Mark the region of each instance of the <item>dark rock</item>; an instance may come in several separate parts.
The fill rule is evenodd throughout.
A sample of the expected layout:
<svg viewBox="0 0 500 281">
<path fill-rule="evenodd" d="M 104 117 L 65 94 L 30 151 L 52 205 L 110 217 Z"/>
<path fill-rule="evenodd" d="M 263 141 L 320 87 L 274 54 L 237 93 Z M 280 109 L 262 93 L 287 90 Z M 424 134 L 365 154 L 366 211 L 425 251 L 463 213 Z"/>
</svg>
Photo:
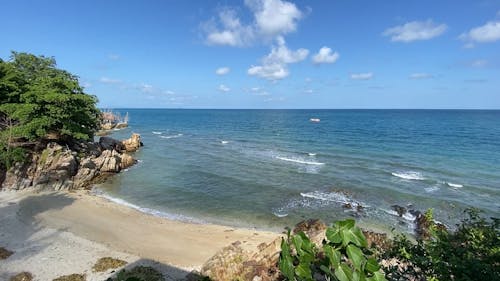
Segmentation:
<svg viewBox="0 0 500 281">
<path fill-rule="evenodd" d="M 2 247 L 0 247 L 0 260 L 6 259 L 11 256 L 14 252 L 8 250 Z"/>
<path fill-rule="evenodd" d="M 99 142 L 99 144 L 102 150 L 113 150 L 120 151 L 124 150 L 124 147 L 121 141 L 119 141 L 110 137 L 102 136 L 104 137 L 100 137 Z"/>
<path fill-rule="evenodd" d="M 407 210 L 406 208 L 398 205 L 392 205 L 391 208 L 395 211 L 396 211 L 399 217 L 402 217 L 405 213 L 406 215 Z"/>
<path fill-rule="evenodd" d="M 22 272 L 20 273 L 15 275 L 10 278 L 9 281 L 32 281 L 33 279 L 33 277 L 31 273 L 29 272 Z"/>
</svg>

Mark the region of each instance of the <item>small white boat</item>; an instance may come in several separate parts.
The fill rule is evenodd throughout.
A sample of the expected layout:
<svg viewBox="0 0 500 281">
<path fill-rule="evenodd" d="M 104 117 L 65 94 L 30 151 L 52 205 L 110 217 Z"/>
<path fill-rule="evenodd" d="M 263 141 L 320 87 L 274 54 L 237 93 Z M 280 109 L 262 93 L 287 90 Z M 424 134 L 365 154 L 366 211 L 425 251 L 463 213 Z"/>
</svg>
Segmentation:
<svg viewBox="0 0 500 281">
<path fill-rule="evenodd" d="M 310 118 L 310 122 L 316 122 L 314 123 L 320 122 L 320 119 L 318 118 Z"/>
</svg>

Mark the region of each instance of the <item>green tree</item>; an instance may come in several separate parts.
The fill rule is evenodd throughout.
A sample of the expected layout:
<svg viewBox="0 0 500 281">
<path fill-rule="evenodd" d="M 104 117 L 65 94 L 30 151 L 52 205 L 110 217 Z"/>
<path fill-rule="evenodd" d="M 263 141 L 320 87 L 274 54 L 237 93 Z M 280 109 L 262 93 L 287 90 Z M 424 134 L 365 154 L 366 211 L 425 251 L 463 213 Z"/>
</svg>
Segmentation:
<svg viewBox="0 0 500 281">
<path fill-rule="evenodd" d="M 9 62 L 0 61 L 0 111 L 14 121 L 16 125 L 12 128 L 14 137 L 32 141 L 52 137 L 62 141 L 83 140 L 91 138 L 98 127 L 99 112 L 96 106 L 97 98 L 84 93 L 83 89 L 79 84 L 78 77 L 64 70 L 58 69 L 54 58 L 51 58 L 24 53 L 13 52 Z"/>
<path fill-rule="evenodd" d="M 10 149 L 16 144 L 28 141 L 37 142 L 46 139 L 52 139 L 61 142 L 69 143 L 74 141 L 91 139 L 98 128 L 100 113 L 96 106 L 97 98 L 84 92 L 78 81 L 78 77 L 64 70 L 57 68 L 55 59 L 43 56 L 37 56 L 26 53 L 13 52 L 9 61 L 0 60 L 0 150 L 3 154 L 0 162 L 5 166 L 9 166 L 18 159 L 21 154 L 19 149 Z M 14 151 L 16 155 L 11 155 Z"/>
</svg>

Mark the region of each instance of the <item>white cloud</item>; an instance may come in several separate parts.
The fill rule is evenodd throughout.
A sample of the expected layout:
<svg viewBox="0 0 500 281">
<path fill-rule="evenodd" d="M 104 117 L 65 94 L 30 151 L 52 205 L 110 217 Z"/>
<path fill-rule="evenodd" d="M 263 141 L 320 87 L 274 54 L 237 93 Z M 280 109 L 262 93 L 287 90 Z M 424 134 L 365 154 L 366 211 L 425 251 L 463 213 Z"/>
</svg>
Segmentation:
<svg viewBox="0 0 500 281">
<path fill-rule="evenodd" d="M 170 90 L 167 90 L 163 92 L 167 95 L 175 95 L 175 92 Z"/>
<path fill-rule="evenodd" d="M 214 72 L 218 75 L 225 75 L 229 73 L 230 72 L 230 68 L 228 67 L 221 67 L 219 68 Z"/>
<path fill-rule="evenodd" d="M 230 91 L 230 88 L 225 85 L 221 84 L 220 86 L 219 84 L 218 90 L 224 93 L 226 93 Z"/>
<path fill-rule="evenodd" d="M 485 43 L 494 42 L 500 40 L 500 21 L 489 21 L 485 25 L 474 28 L 460 35 L 459 39 L 469 42 L 465 45 L 473 47 L 473 43 Z"/>
<path fill-rule="evenodd" d="M 409 78 L 412 79 L 416 80 L 417 79 L 427 79 L 435 77 L 431 74 L 425 73 L 414 73 L 410 75 Z"/>
<path fill-rule="evenodd" d="M 313 82 L 312 81 L 312 79 L 308 77 L 307 77 L 303 80 L 307 83 Z"/>
<path fill-rule="evenodd" d="M 332 49 L 325 46 L 320 49 L 318 53 L 314 55 L 312 59 L 314 63 L 318 64 L 327 63 L 333 63 L 337 61 L 339 57 L 339 56 L 338 52 L 336 52 L 332 53 Z"/>
<path fill-rule="evenodd" d="M 121 83 L 121 80 L 109 78 L 107 77 L 102 77 L 98 80 L 102 83 L 109 84 L 116 84 Z"/>
<path fill-rule="evenodd" d="M 361 73 L 351 74 L 351 79 L 356 80 L 368 80 L 372 79 L 374 75 L 372 74 L 374 73 L 371 72 L 367 73 Z"/>
<path fill-rule="evenodd" d="M 303 92 L 307 94 L 312 94 L 314 91 L 312 89 L 308 89 Z"/>
<path fill-rule="evenodd" d="M 255 22 L 258 32 L 264 35 L 272 37 L 285 34 L 296 30 L 297 21 L 301 19 L 302 13 L 296 6 L 296 5 L 290 2 L 278 0 L 245 0 L 245 4 L 254 12 Z"/>
<path fill-rule="evenodd" d="M 251 11 L 253 15 L 253 22 L 246 24 L 242 24 L 235 10 L 230 8 L 225 8 L 219 11 L 217 19 L 213 19 L 201 25 L 206 37 L 205 40 L 208 45 L 224 45 L 242 47 L 251 45 L 258 41 L 268 41 L 278 36 L 287 34 L 296 30 L 297 23 L 302 17 L 302 13 L 293 3 L 280 0 L 246 0 L 245 4 Z"/>
<path fill-rule="evenodd" d="M 417 21 L 409 22 L 405 24 L 386 29 L 383 33 L 383 36 L 390 36 L 392 42 L 404 42 L 406 43 L 419 40 L 428 40 L 438 36 L 444 33 L 447 29 L 447 24 L 438 24 L 429 19 L 430 20 L 424 21 Z"/>
<path fill-rule="evenodd" d="M 206 33 L 206 43 L 210 45 L 248 46 L 254 41 L 255 34 L 254 27 L 242 25 L 234 10 L 227 8 L 219 12 L 218 16 L 219 20 L 219 24 L 214 20 L 202 25 Z"/>
<path fill-rule="evenodd" d="M 286 45 L 285 40 L 281 36 L 277 38 L 278 46 L 273 46 L 270 53 L 262 59 L 262 65 L 255 66 L 251 66 L 248 70 L 248 74 L 253 76 L 257 76 L 273 81 L 279 80 L 284 78 L 288 76 L 289 72 L 287 66 L 288 64 L 295 63 L 302 61 L 308 57 L 309 51 L 306 49 L 301 48 L 297 50 L 293 51 L 289 49 Z"/>
</svg>

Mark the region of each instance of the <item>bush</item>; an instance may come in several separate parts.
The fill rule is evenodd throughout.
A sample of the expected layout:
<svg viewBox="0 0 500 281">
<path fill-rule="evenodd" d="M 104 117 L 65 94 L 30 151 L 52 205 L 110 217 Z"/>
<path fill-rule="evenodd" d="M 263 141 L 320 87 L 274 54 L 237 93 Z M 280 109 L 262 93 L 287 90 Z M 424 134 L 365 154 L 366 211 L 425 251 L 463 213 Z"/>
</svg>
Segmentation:
<svg viewBox="0 0 500 281">
<path fill-rule="evenodd" d="M 10 138 L 32 140 L 37 140 L 52 136 L 64 141 L 75 139 L 90 139 L 98 128 L 99 118 L 99 111 L 96 107 L 97 100 L 95 96 L 85 94 L 76 76 L 64 70 L 58 69 L 54 58 L 51 58 L 24 53 L 13 52 L 10 61 L 5 62 L 0 59 L 0 121 L 4 120 L 9 122 L 0 122 L 0 137 L 8 133 Z"/>
<path fill-rule="evenodd" d="M 281 245 L 281 251 L 279 263 L 279 268 L 285 279 L 290 280 L 310 281 L 317 280 L 337 280 L 341 281 L 360 280 L 386 280 L 383 273 L 379 271 L 380 267 L 372 252 L 367 247 L 367 242 L 365 237 L 359 228 L 355 226 L 354 220 L 349 219 L 342 221 L 338 221 L 331 227 L 327 228 L 326 233 L 326 240 L 320 248 L 310 241 L 306 234 L 302 232 L 295 235 L 288 234 L 287 240 L 283 239 Z"/>
<path fill-rule="evenodd" d="M 383 254 L 385 259 L 395 258 L 404 264 L 404 267 L 388 267 L 384 268 L 390 280 L 407 280 L 408 275 L 418 280 L 500 280 L 500 241 L 499 220 L 494 218 L 488 221 L 480 216 L 478 209 L 468 209 L 464 211 L 466 215 L 455 231 L 450 232 L 445 229 L 439 228 L 433 223 L 429 225 L 430 239 L 418 239 L 416 243 L 412 243 L 407 237 L 400 235 L 395 238 L 391 249 Z M 429 221 L 433 221 L 431 216 Z"/>
<path fill-rule="evenodd" d="M 155 269 L 151 267 L 143 266 L 137 266 L 129 270 L 125 269 L 121 270 L 116 276 L 117 277 L 107 279 L 107 281 L 163 281 L 165 280 L 162 274 Z"/>
</svg>

